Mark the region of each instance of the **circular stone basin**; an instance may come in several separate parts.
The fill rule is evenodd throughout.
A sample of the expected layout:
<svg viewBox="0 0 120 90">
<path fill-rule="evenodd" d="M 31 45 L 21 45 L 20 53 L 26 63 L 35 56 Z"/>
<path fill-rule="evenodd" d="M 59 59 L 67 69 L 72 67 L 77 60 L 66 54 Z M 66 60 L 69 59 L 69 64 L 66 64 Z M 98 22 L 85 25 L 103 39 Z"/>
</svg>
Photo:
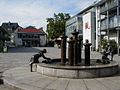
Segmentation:
<svg viewBox="0 0 120 90">
<path fill-rule="evenodd" d="M 45 63 L 34 64 L 33 68 L 35 71 L 40 73 L 44 75 L 56 77 L 65 78 L 77 78 L 75 79 L 79 78 L 77 79 L 88 78 L 95 78 L 100 77 L 111 76 L 117 74 L 118 70 L 118 63 L 114 61 L 112 62 L 109 63 L 111 64 L 102 64 L 87 66 L 67 66 L 69 65 L 64 66 L 59 64 L 60 65 L 56 64 L 58 65 L 50 64 L 43 64 Z"/>
</svg>

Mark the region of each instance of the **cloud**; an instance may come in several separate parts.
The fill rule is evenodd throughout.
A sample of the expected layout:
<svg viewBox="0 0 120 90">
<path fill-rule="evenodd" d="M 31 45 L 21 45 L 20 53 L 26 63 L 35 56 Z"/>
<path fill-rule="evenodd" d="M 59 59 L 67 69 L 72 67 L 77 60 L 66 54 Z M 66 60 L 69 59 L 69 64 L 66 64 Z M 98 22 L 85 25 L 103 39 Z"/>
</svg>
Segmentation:
<svg viewBox="0 0 120 90">
<path fill-rule="evenodd" d="M 31 0 L 30 1 L 24 2 L 15 2 L 11 3 L 11 2 L 4 1 L 1 3 L 0 4 L 0 10 L 1 12 L 0 17 L 0 21 L 5 22 L 12 21 L 10 22 L 14 21 L 12 22 L 18 22 L 21 26 L 25 27 L 23 26 L 33 25 L 40 27 L 42 27 L 42 25 L 45 29 L 46 22 L 46 18 L 52 16 L 53 16 L 54 12 L 56 12 L 56 8 L 54 8 L 49 5 L 47 5 L 47 3 L 42 1 L 38 1 L 36 0 L 36 2 L 32 2 Z"/>
<path fill-rule="evenodd" d="M 68 0 L 70 1 L 66 0 L 1 0 L 0 5 L 0 18 L 1 24 L 4 22 L 9 22 L 7 21 L 15 22 L 19 22 L 17 23 L 23 27 L 25 27 L 29 25 L 33 25 L 39 27 L 44 27 L 42 28 L 46 29 L 46 23 L 47 25 L 46 18 L 53 17 L 54 13 L 58 13 L 61 12 L 65 13 L 69 13 L 73 15 L 80 11 L 83 8 L 88 6 L 88 4 L 89 4 L 94 0 L 89 1 L 91 0 Z"/>
</svg>

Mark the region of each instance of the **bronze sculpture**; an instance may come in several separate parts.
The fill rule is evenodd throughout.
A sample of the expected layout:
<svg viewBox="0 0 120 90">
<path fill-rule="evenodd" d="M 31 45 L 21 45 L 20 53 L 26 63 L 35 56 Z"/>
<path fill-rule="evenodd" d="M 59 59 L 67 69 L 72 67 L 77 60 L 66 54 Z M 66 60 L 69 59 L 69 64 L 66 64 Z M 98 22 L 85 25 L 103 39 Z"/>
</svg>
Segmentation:
<svg viewBox="0 0 120 90">
<path fill-rule="evenodd" d="M 39 58 L 42 57 L 46 60 L 42 61 L 42 63 L 51 63 L 51 59 L 47 57 L 45 57 L 44 53 L 48 52 L 46 51 L 48 50 L 44 49 L 43 50 L 39 52 L 39 53 L 32 56 L 30 60 L 30 64 L 29 62 L 30 66 L 30 70 L 32 73 L 32 67 L 34 63 L 39 63 Z"/>
<path fill-rule="evenodd" d="M 109 43 L 105 46 L 105 49 L 103 53 L 102 59 L 104 64 L 110 63 L 110 60 L 113 61 L 113 50 Z M 108 58 L 108 55 L 112 56 L 111 57 L 111 59 Z"/>
</svg>

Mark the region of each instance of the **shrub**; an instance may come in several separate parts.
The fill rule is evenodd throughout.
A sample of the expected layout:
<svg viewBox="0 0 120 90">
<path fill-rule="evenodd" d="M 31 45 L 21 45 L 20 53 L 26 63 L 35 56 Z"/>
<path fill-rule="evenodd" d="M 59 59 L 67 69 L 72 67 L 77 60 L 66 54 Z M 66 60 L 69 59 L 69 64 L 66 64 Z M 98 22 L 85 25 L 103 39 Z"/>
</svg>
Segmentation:
<svg viewBox="0 0 120 90">
<path fill-rule="evenodd" d="M 109 43 L 112 48 L 114 53 L 117 53 L 117 44 L 115 40 L 111 40 L 107 41 L 105 38 L 104 40 L 102 40 L 100 45 L 99 46 L 99 50 L 105 49 L 105 46 Z"/>
<path fill-rule="evenodd" d="M 116 52 L 117 54 L 117 44 L 115 40 L 109 40 L 109 42 L 115 54 Z"/>
<path fill-rule="evenodd" d="M 101 47 L 103 50 L 108 43 L 106 39 L 105 39 L 101 41 Z"/>
</svg>

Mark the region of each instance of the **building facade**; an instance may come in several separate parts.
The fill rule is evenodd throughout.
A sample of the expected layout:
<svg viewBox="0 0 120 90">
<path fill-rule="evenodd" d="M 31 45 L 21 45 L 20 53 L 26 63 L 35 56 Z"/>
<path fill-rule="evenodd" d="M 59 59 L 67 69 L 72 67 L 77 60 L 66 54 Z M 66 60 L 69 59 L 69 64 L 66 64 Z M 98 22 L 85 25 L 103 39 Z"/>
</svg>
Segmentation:
<svg viewBox="0 0 120 90">
<path fill-rule="evenodd" d="M 87 39 L 92 43 L 92 47 L 96 49 L 96 51 L 99 47 L 100 43 L 103 39 L 111 40 L 115 40 L 117 42 L 118 46 L 119 47 L 120 45 L 120 0 L 98 0 L 96 1 L 91 5 L 77 14 L 77 15 L 73 16 L 74 18 L 75 16 L 79 15 L 83 18 L 81 20 L 82 24 L 82 28 L 81 31 L 82 29 L 82 34 L 81 34 L 83 37 L 83 44 L 85 41 L 85 39 Z M 71 30 L 67 29 L 66 28 L 66 32 L 68 32 Z M 72 18 L 67 21 L 68 23 Z M 68 26 L 72 25 L 74 24 L 70 24 Z M 119 49 L 118 47 L 118 52 L 119 54 Z M 76 22 L 77 24 L 77 21 Z"/>
<path fill-rule="evenodd" d="M 30 27 L 28 28 L 24 28 L 26 29 L 19 30 L 14 33 L 14 38 L 15 46 L 21 46 L 30 47 L 34 47 L 45 46 L 46 44 L 46 35 L 47 35 L 43 30 L 34 28 L 35 27 Z"/>
<path fill-rule="evenodd" d="M 92 42 L 92 48 L 90 49 L 94 50 L 95 48 L 95 37 L 96 39 L 95 35 L 96 37 L 95 33 L 96 35 L 95 30 L 96 32 L 95 23 L 95 12 L 94 5 L 92 5 L 88 7 L 76 15 L 69 19 L 66 23 L 66 34 L 69 38 L 71 35 L 72 37 L 71 32 L 76 29 L 76 31 L 79 31 L 79 35 L 80 37 L 83 41 L 84 44 L 85 42 L 85 40 L 88 39 L 91 44 Z"/>
<path fill-rule="evenodd" d="M 8 41 L 6 42 L 8 47 L 11 47 L 12 44 L 14 47 L 14 32 L 19 30 L 24 29 L 18 25 L 18 23 L 9 22 L 5 22 L 3 23 L 2 23 L 1 27 L 6 31 L 10 34 L 9 35 L 10 41 Z"/>
<path fill-rule="evenodd" d="M 4 51 L 3 50 L 4 45 L 5 47 L 5 42 L 9 40 L 8 33 L 6 30 L 1 27 L 0 28 L 0 52 Z"/>
<path fill-rule="evenodd" d="M 95 48 L 95 43 L 96 37 L 95 39 L 96 34 L 95 23 L 95 12 L 91 11 L 87 12 L 83 15 L 83 43 L 85 43 L 87 39 L 88 41 L 89 39 L 89 43 L 92 43 L 91 50 L 93 50 L 94 52 Z"/>
<path fill-rule="evenodd" d="M 11 33 L 12 33 L 19 27 L 18 23 L 6 22 L 4 23 L 2 23 L 1 27 L 7 31 Z"/>
<path fill-rule="evenodd" d="M 119 32 L 120 28 L 120 0 L 102 0 L 98 2 L 95 7 L 96 7 L 96 33 L 97 31 L 96 38 L 96 49 L 97 49 L 99 44 L 102 39 L 113 40 L 115 40 L 117 43 L 119 48 L 119 46 L 120 42 L 120 30 Z M 118 47 L 118 51 L 119 49 Z"/>
<path fill-rule="evenodd" d="M 71 32 L 73 32 L 76 28 L 76 31 L 78 31 L 80 36 L 82 36 L 82 32 L 83 24 L 82 25 L 83 21 L 82 23 L 82 17 L 80 15 L 76 15 L 74 16 L 67 21 L 66 24 L 66 34 L 69 38 L 70 37 L 72 36 Z"/>
</svg>

